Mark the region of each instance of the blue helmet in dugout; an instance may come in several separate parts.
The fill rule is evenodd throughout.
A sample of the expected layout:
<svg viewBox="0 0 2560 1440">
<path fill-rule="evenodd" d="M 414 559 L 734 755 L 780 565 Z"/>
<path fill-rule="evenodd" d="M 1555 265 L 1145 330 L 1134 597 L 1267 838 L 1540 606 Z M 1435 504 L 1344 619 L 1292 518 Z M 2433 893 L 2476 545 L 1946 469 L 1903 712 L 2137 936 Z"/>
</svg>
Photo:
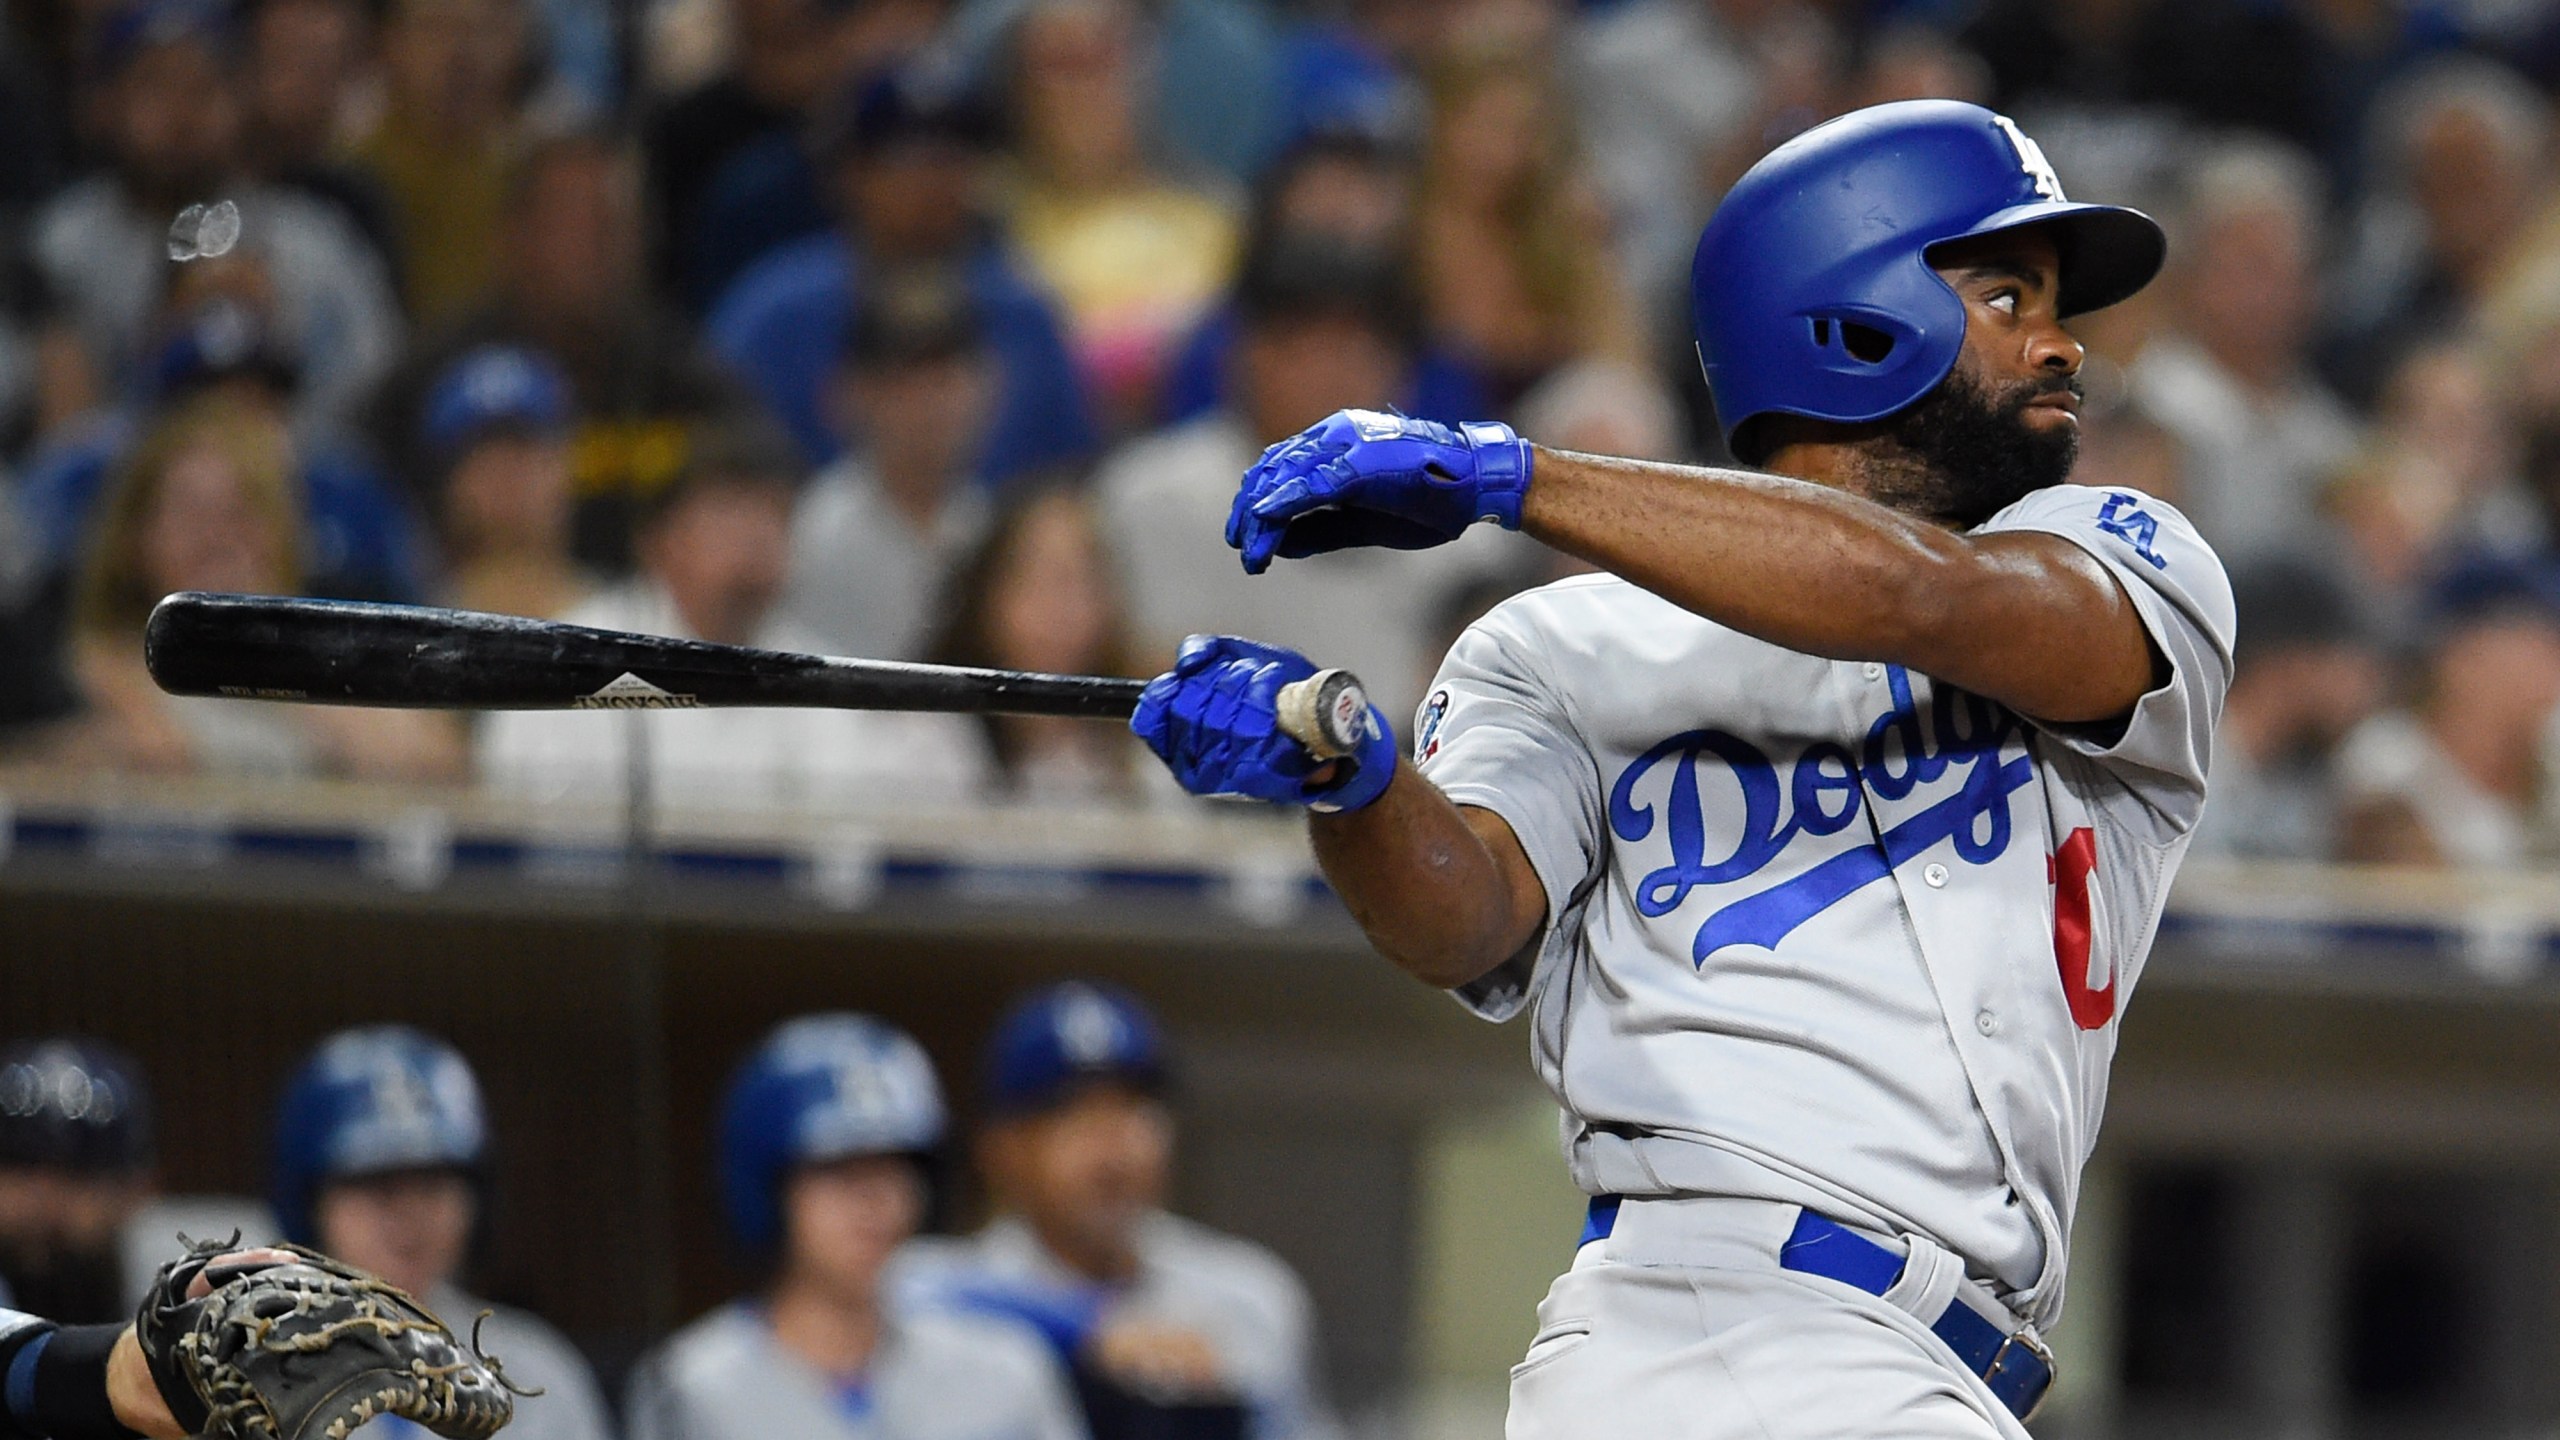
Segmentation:
<svg viewBox="0 0 2560 1440">
<path fill-rule="evenodd" d="M 719 1130 L 719 1167 L 724 1215 L 735 1243 L 752 1254 L 772 1252 L 782 1239 L 782 1186 L 793 1167 L 873 1155 L 902 1155 L 927 1161 L 944 1136 L 946 1120 L 942 1094 L 930 1060 L 917 1042 L 896 1028 L 866 1015 L 837 1012 L 800 1017 L 777 1027 L 741 1065 L 727 1090 Z"/>
<path fill-rule="evenodd" d="M 2162 265 L 2166 244 L 2160 225 L 2136 209 L 2070 202 L 2040 148 L 2006 117 L 1961 101 L 1917 100 L 1872 106 L 1817 126 L 1769 152 L 1732 187 L 1703 231 L 1693 263 L 1693 329 L 1727 444 L 1747 464 L 1766 458 L 1748 431 L 1753 420 L 1776 412 L 1850 424 L 1884 419 L 1930 393 L 1953 369 L 1963 345 L 1964 303 L 1930 264 L 1929 251 L 1946 242 L 2035 226 L 2051 234 L 2061 258 L 2060 311 L 2066 317 L 2116 304 L 2146 286 Z"/>
<path fill-rule="evenodd" d="M 1017 1001 L 999 1021 L 986 1049 L 985 1099 L 991 1115 L 1016 1116 L 1049 1110 L 1072 1098 L 1085 1085 L 1103 1081 L 1118 1082 L 1146 1094 L 1161 1094 L 1169 1081 L 1165 1040 L 1154 1016 L 1134 996 L 1116 986 L 1078 979 L 1041 988 Z"/>
<path fill-rule="evenodd" d="M 480 1089 L 468 1062 L 450 1044 L 409 1026 L 382 1025 L 340 1031 L 324 1040 L 297 1070 L 286 1088 L 275 1131 L 271 1202 L 285 1237 L 302 1244 L 318 1243 L 314 1206 L 321 1187 L 330 1182 L 411 1170 L 456 1169 L 479 1179 L 487 1156 L 488 1134 Z"/>
</svg>

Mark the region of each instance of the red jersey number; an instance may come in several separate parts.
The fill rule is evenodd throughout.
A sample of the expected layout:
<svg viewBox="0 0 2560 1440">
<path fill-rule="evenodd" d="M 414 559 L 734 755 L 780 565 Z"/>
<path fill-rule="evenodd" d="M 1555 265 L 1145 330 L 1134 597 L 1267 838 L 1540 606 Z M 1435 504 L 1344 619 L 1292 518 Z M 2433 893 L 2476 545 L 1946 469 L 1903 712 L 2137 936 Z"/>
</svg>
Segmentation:
<svg viewBox="0 0 2560 1440">
<path fill-rule="evenodd" d="M 2085 1030 L 2101 1029 L 2116 1016 L 2115 978 L 2111 970 L 2103 988 L 2091 988 L 2092 924 L 2090 885 L 2096 863 L 2093 829 L 2085 827 L 2071 831 L 2048 862 L 2049 880 L 2054 885 L 2055 952 L 2064 994 L 2076 1025 Z"/>
</svg>

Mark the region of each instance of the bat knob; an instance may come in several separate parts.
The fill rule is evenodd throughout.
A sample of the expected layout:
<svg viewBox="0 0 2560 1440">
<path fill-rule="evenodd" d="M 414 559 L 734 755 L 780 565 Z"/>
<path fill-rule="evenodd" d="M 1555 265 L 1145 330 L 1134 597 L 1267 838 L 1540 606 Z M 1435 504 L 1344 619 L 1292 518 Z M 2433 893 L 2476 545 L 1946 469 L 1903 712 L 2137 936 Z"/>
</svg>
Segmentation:
<svg viewBox="0 0 2560 1440">
<path fill-rule="evenodd" d="M 1282 687 L 1275 697 L 1277 725 L 1318 761 L 1338 760 L 1356 754 L 1369 735 L 1370 703 L 1360 682 L 1350 671 L 1326 669 Z"/>
</svg>

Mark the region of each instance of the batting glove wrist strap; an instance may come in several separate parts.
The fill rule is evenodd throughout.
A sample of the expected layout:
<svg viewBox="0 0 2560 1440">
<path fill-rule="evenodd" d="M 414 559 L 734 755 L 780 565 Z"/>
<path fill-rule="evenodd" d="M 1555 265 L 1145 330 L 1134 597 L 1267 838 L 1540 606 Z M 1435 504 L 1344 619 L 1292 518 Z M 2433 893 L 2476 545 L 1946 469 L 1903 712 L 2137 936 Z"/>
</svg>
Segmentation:
<svg viewBox="0 0 2560 1440">
<path fill-rule="evenodd" d="M 1400 747 L 1383 713 L 1373 704 L 1368 708 L 1368 735 L 1354 755 L 1338 762 L 1343 772 L 1335 781 L 1309 799 L 1309 808 L 1322 813 L 1347 813 L 1364 808 L 1382 795 L 1392 780 L 1400 759 Z"/>
<path fill-rule="evenodd" d="M 1532 446 L 1506 424 L 1490 421 L 1475 421 L 1462 423 L 1458 431 L 1473 454 L 1473 478 L 1482 518 L 1514 531 L 1520 529 L 1523 503 L 1533 475 Z"/>
</svg>

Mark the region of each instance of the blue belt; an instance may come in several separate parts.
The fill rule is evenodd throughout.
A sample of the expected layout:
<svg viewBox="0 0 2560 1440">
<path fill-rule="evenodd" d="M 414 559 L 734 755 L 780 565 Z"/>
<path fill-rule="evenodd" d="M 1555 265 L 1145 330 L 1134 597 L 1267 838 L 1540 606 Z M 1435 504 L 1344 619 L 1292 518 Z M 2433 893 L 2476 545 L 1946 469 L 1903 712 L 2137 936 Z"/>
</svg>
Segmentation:
<svg viewBox="0 0 2560 1440">
<path fill-rule="evenodd" d="M 2052 1355 L 2028 1328 L 2006 1332 L 1960 1300 L 1951 1296 L 1942 1314 L 1925 1323 L 2022 1422 L 2033 1414 L 2054 1380 Z M 1849 1228 L 1808 1210 L 1803 1211 L 1778 1256 L 1782 1269 L 1825 1277 L 1882 1298 L 1901 1277 L 1906 1258 Z M 1585 1244 L 1613 1233 L 1622 1197 L 1606 1195 L 1592 1198 L 1582 1237 Z"/>
</svg>

